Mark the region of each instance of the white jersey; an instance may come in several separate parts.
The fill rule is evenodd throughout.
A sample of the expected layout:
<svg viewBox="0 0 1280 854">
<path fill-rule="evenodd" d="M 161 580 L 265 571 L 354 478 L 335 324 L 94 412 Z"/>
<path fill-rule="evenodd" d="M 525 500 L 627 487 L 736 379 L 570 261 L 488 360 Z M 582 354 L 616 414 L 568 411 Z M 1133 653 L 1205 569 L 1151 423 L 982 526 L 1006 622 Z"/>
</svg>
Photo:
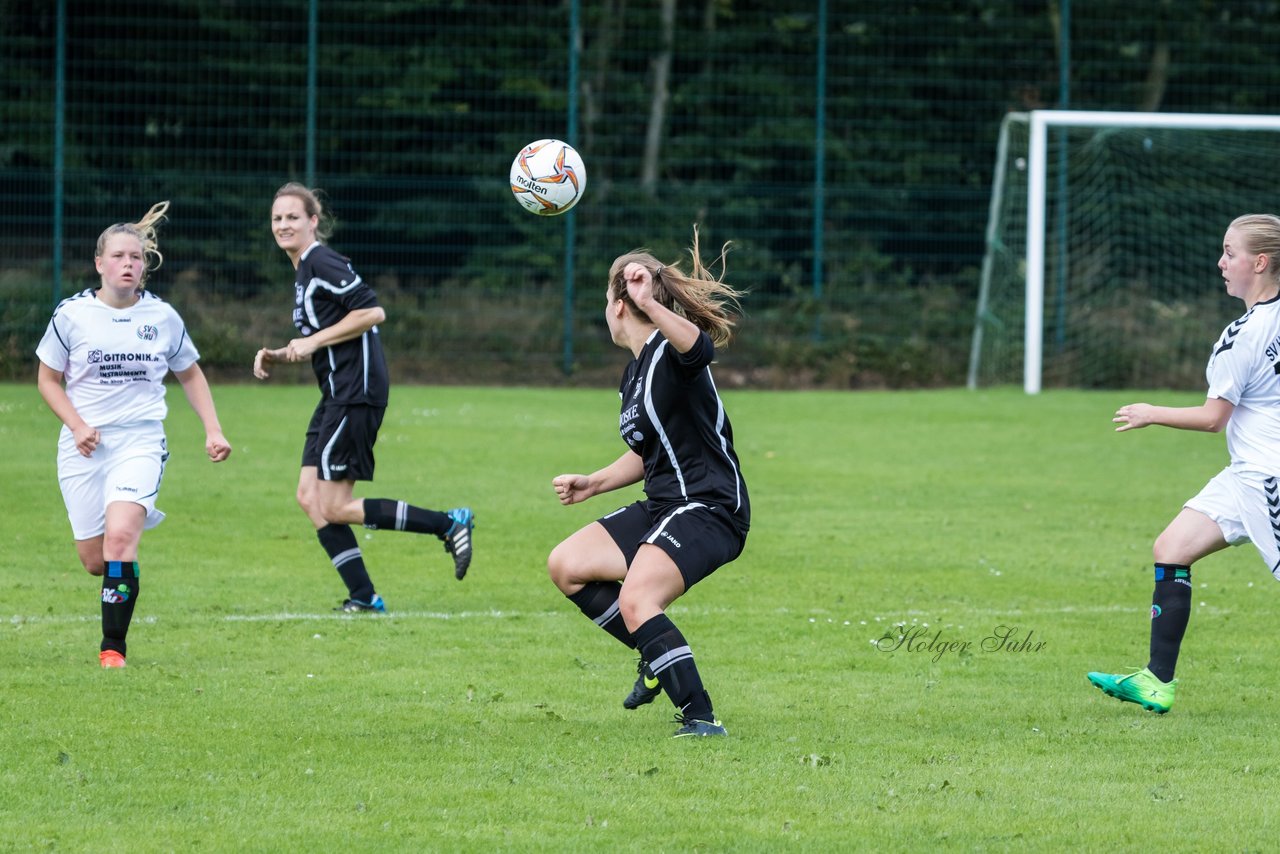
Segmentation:
<svg viewBox="0 0 1280 854">
<path fill-rule="evenodd" d="M 1241 317 L 1226 327 L 1214 347 L 1207 366 L 1208 396 L 1229 401 L 1236 407 L 1225 429 L 1232 470 L 1261 473 L 1270 476 L 1280 476 L 1280 334 L 1280 297 L 1256 304 Z"/>
<path fill-rule="evenodd" d="M 64 375 L 67 395 L 84 421 L 95 428 L 163 421 L 167 413 L 164 379 L 169 370 L 183 371 L 198 361 L 199 355 L 175 309 L 153 294 L 144 290 L 135 304 L 122 310 L 106 305 L 91 288 L 60 302 L 36 351 L 41 362 Z"/>
</svg>

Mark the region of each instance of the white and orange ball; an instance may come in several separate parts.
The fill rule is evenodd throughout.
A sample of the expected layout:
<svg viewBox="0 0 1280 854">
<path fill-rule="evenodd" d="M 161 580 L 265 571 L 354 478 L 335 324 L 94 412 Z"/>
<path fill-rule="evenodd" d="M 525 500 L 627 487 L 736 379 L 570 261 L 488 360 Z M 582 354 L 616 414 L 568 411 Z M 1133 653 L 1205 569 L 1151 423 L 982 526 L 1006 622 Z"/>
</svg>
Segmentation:
<svg viewBox="0 0 1280 854">
<path fill-rule="evenodd" d="M 510 187 L 517 201 L 525 210 L 540 216 L 553 216 L 565 213 L 576 205 L 581 198 L 586 186 L 586 171 L 581 156 L 571 145 L 556 139 L 540 139 L 523 147 L 512 163 L 510 173 Z"/>
</svg>

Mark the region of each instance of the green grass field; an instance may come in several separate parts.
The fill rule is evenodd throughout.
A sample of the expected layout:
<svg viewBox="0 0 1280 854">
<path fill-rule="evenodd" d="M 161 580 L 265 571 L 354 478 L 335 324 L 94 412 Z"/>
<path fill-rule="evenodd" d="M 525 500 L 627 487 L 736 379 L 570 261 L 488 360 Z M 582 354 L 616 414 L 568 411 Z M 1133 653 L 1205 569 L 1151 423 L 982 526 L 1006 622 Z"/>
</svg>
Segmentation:
<svg viewBox="0 0 1280 854">
<path fill-rule="evenodd" d="M 639 494 L 636 490 L 562 509 L 548 484 L 558 472 L 591 470 L 617 457 L 616 394 L 609 390 L 396 388 L 378 446 L 378 480 L 359 492 L 442 508 L 468 502 L 478 513 L 475 564 L 462 584 L 436 539 L 362 530 L 362 547 L 391 616 L 352 618 L 331 612 L 345 592 L 293 498 L 300 437 L 317 394 L 309 385 L 216 386 L 215 395 L 234 454 L 224 465 L 207 463 L 198 424 L 177 387 L 170 389 L 169 464 L 160 503 L 170 518 L 142 539 L 143 586 L 125 672 L 99 670 L 97 588 L 75 559 L 55 476 L 56 426 L 31 384 L 0 386 L 4 511 L 0 537 L 4 576 L 0 613 L 0 850 L 96 851 L 885 850 L 1268 850 L 1280 836 L 1275 669 L 1280 592 L 1251 546 L 1213 556 L 1195 568 L 1195 610 L 1179 669 L 1179 702 L 1161 718 L 1090 688 L 1083 673 L 1145 664 L 1151 584 L 1150 543 L 1172 514 L 1227 460 L 1223 437 L 1155 429 L 1114 435 L 1109 414 L 1134 398 L 1193 404 L 1199 395 L 1081 392 L 725 393 L 753 501 L 754 525 L 745 553 L 671 608 L 692 647 L 730 738 L 675 741 L 667 699 L 630 713 L 620 707 L 634 677 L 634 656 L 588 622 L 546 579 L 545 555 L 563 536 Z M 917 630 L 914 650 L 877 640 Z"/>
</svg>

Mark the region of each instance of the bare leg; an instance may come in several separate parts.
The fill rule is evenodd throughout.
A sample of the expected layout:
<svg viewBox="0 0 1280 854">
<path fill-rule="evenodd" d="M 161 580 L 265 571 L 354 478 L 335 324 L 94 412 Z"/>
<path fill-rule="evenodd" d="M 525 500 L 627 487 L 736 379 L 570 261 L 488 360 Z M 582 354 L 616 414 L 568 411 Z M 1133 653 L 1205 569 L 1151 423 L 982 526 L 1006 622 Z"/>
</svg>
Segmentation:
<svg viewBox="0 0 1280 854">
<path fill-rule="evenodd" d="M 585 584 L 595 581 L 621 581 L 628 573 L 624 555 L 603 526 L 597 522 L 592 522 L 567 538 L 555 547 L 548 558 L 548 570 L 551 580 L 564 595 L 570 596 L 580 591 Z"/>
<path fill-rule="evenodd" d="M 1199 511 L 1184 507 L 1159 536 L 1153 547 L 1153 555 L 1156 562 L 1189 566 L 1203 557 L 1228 547 L 1217 523 Z"/>
</svg>

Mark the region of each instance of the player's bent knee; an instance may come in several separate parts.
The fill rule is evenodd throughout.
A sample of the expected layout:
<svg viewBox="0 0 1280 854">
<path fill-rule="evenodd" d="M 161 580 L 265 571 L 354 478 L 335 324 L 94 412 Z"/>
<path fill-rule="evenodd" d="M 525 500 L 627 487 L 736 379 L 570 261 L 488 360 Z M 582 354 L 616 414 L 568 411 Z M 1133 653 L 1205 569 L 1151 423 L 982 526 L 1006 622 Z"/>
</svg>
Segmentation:
<svg viewBox="0 0 1280 854">
<path fill-rule="evenodd" d="M 296 493 L 295 497 L 299 506 L 307 516 L 314 519 L 323 516 L 322 509 L 320 507 L 314 492 L 305 492 L 300 490 Z"/>
<path fill-rule="evenodd" d="M 350 525 L 364 523 L 363 512 L 357 512 L 344 501 L 329 503 L 322 503 L 319 507 L 319 511 L 323 519 L 329 524 L 339 525 L 346 524 Z"/>
<path fill-rule="evenodd" d="M 569 546 L 566 540 L 557 546 L 549 555 L 547 561 L 548 575 L 557 588 L 567 595 L 577 591 L 584 584 L 607 577 L 595 570 L 590 557 L 582 554 L 579 550 Z"/>
<path fill-rule="evenodd" d="M 567 587 L 576 587 L 571 577 L 571 560 L 563 543 L 552 550 L 547 559 L 547 568 L 550 579 L 560 590 L 565 591 Z"/>
<path fill-rule="evenodd" d="M 137 537 L 129 533 L 121 534 L 108 533 L 103 542 L 103 555 L 113 555 L 112 559 L 134 560 L 137 550 Z"/>
<path fill-rule="evenodd" d="M 629 595 L 624 583 L 622 593 L 619 598 L 619 611 L 628 630 L 634 632 L 644 623 L 663 612 L 663 607 L 659 602 L 650 597 Z"/>
<path fill-rule="evenodd" d="M 1194 561 L 1196 557 L 1182 540 L 1176 537 L 1163 534 L 1158 537 L 1153 545 L 1152 552 L 1154 563 L 1166 564 L 1189 565 Z"/>
</svg>

